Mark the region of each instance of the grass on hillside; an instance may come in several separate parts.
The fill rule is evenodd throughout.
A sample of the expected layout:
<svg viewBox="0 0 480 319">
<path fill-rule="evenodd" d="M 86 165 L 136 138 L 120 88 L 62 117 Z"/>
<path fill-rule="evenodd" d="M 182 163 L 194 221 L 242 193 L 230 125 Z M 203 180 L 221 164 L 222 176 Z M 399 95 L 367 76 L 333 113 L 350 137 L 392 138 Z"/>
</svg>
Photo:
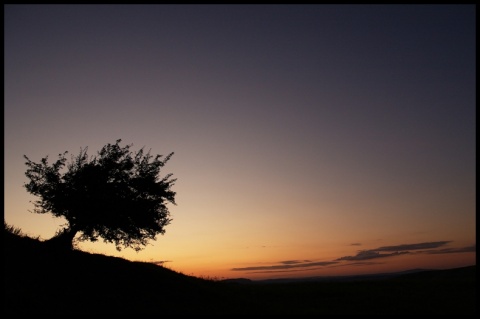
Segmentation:
<svg viewBox="0 0 480 319">
<path fill-rule="evenodd" d="M 382 280 L 350 282 L 309 282 L 240 284 L 190 276 L 150 263 L 129 261 L 121 258 L 89 253 L 78 250 L 64 251 L 53 248 L 38 238 L 31 238 L 23 234 L 20 229 L 5 224 L 4 239 L 4 263 L 5 279 L 3 312 L 10 315 L 33 314 L 121 314 L 138 315 L 193 314 L 357 314 L 476 314 L 475 282 L 476 266 L 450 270 L 431 271 Z"/>
</svg>

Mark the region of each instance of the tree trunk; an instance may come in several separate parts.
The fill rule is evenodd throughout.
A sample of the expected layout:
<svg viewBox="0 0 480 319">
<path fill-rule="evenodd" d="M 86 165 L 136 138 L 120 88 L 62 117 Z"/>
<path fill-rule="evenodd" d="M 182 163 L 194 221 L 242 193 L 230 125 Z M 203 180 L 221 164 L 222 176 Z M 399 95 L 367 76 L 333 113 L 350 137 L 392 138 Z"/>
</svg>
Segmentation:
<svg viewBox="0 0 480 319">
<path fill-rule="evenodd" d="M 60 232 L 50 239 L 49 238 L 48 243 L 52 245 L 56 248 L 70 250 L 74 249 L 73 248 L 73 240 L 77 232 L 77 230 L 72 229 L 74 228 L 69 227 L 64 229 Z"/>
</svg>

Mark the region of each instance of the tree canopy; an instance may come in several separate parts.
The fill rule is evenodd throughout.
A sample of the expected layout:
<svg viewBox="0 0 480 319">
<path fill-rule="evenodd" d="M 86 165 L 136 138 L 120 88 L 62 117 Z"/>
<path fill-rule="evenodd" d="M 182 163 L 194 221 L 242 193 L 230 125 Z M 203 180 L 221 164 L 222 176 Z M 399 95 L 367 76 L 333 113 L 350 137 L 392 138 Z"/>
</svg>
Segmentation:
<svg viewBox="0 0 480 319">
<path fill-rule="evenodd" d="M 30 194 L 40 197 L 34 204 L 35 208 L 33 212 L 41 214 L 50 213 L 56 217 L 64 217 L 68 224 L 52 238 L 70 247 L 76 234 L 80 232 L 79 240 L 97 241 L 100 236 L 105 242 L 114 243 L 119 251 L 124 247 L 139 251 L 151 240 L 155 240 L 157 234 L 165 234 L 165 227 L 171 222 L 170 213 L 166 204 L 171 203 L 175 205 L 175 192 L 171 190 L 176 180 L 171 178 L 173 174 L 167 174 L 163 177 L 160 176 L 160 171 L 171 157 L 173 152 L 166 156 L 160 155 L 153 156 L 142 148 L 136 152 L 130 150 L 132 144 L 120 147 L 121 139 L 118 139 L 115 144 L 107 144 L 94 156 L 89 157 L 87 153 L 88 147 L 82 148 L 77 156 L 71 156 L 71 161 L 67 163 L 66 152 L 58 155 L 58 159 L 50 165 L 47 156 L 41 159 L 39 163 L 32 162 L 25 154 L 27 169 L 25 173 L 29 180 L 24 186 Z"/>
</svg>

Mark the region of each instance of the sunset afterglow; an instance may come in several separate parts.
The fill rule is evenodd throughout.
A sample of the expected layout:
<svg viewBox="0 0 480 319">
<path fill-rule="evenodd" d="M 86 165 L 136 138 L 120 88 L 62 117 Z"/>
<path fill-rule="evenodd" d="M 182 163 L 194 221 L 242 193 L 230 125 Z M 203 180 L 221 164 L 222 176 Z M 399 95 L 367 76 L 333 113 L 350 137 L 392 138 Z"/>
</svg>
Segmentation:
<svg viewBox="0 0 480 319">
<path fill-rule="evenodd" d="M 65 150 L 74 155 L 86 146 L 90 155 L 116 140 L 163 155 L 175 152 L 161 172 L 174 174 L 177 205 L 168 204 L 172 220 L 165 232 L 139 252 L 127 248 L 118 252 L 113 244 L 82 242 L 77 247 L 84 251 L 155 263 L 186 274 L 211 278 L 244 278 L 257 279 L 385 273 L 421 268 L 444 269 L 476 264 L 475 147 L 476 110 L 475 5 L 56 5 L 4 5 L 4 219 L 31 237 L 51 238 L 66 221 L 32 213 L 34 197 L 25 190 L 25 154 L 35 162 L 48 155 L 52 162 Z"/>
</svg>

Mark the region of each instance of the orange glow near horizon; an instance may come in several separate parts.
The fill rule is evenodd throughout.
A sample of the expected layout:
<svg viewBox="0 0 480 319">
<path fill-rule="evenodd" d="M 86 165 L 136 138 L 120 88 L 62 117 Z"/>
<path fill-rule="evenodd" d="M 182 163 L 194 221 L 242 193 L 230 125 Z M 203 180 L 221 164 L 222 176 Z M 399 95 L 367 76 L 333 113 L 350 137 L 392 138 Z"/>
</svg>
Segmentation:
<svg viewBox="0 0 480 319">
<path fill-rule="evenodd" d="M 343 276 L 395 272 L 421 268 L 426 269 L 444 269 L 476 265 L 475 245 L 469 246 L 467 241 L 455 244 L 438 242 L 438 248 L 428 248 L 403 251 L 401 254 L 381 258 L 363 259 L 354 259 L 362 251 L 367 251 L 391 245 L 379 245 L 366 248 L 362 245 L 345 245 L 341 246 L 315 245 L 303 247 L 299 245 L 283 246 L 239 246 L 229 245 L 228 240 L 222 245 L 217 245 L 208 250 L 208 245 L 199 251 L 185 247 L 178 252 L 167 249 L 167 244 L 161 244 L 162 237 L 153 246 L 144 252 L 134 253 L 125 251 L 112 254 L 130 260 L 156 263 L 184 274 L 198 277 L 219 279 L 232 278 L 245 278 L 256 280 L 275 278 L 307 277 L 316 276 Z M 94 247 L 99 245 L 82 243 L 82 249 L 95 251 Z M 151 257 L 151 252 L 159 251 L 157 255 L 162 255 L 168 258 L 160 259 Z M 354 260 L 340 260 L 344 256 L 353 257 Z M 420 245 L 426 243 L 406 243 Z M 289 255 L 289 259 L 284 258 Z"/>
<path fill-rule="evenodd" d="M 344 216 L 329 219 L 313 214 L 308 214 L 309 206 L 302 206 L 302 210 L 306 212 L 303 216 L 278 215 L 274 223 L 270 214 L 260 215 L 261 208 L 281 210 L 275 203 L 271 206 L 268 202 L 257 202 L 258 207 L 246 213 L 241 205 L 230 210 L 232 216 L 238 216 L 233 220 L 210 219 L 202 223 L 206 216 L 188 214 L 184 212 L 180 205 L 170 207 L 172 215 L 172 223 L 166 227 L 166 234 L 157 236 L 157 241 L 151 242 L 140 252 L 136 252 L 131 249 L 122 249 L 119 253 L 112 244 L 106 244 L 101 241 L 78 243 L 78 248 L 86 252 L 97 253 L 124 258 L 129 260 L 155 263 L 184 274 L 207 278 L 237 278 L 262 279 L 296 277 L 353 275 L 401 271 L 417 268 L 438 269 L 460 267 L 475 264 L 475 239 L 471 234 L 475 234 L 475 221 L 473 217 L 467 229 L 465 223 L 455 224 L 430 223 L 431 230 L 424 227 L 424 231 L 410 231 L 403 235 L 401 229 L 401 219 L 391 227 L 382 227 L 374 223 L 364 223 L 358 218 L 351 229 L 344 227 L 344 232 L 335 231 L 344 224 Z M 39 226 L 49 230 L 39 237 L 43 240 L 50 238 L 63 224 L 61 220 L 44 215 L 30 213 L 23 223 L 28 226 L 21 229 L 29 236 L 37 238 Z M 384 247 L 419 244 L 437 242 L 437 247 L 407 250 L 407 254 L 389 256 L 380 258 L 362 259 L 357 256 L 361 251 L 369 251 Z M 343 204 L 339 208 L 335 206 L 325 206 L 325 211 L 343 208 Z M 291 204 L 284 209 L 293 210 L 295 205 Z M 348 256 L 353 260 L 338 260 Z M 189 208 L 188 202 L 184 202 L 185 209 Z M 297 223 L 290 221 L 290 217 L 294 219 Z M 222 208 L 222 200 L 218 204 Z M 17 227 L 20 222 L 13 223 Z M 213 217 L 214 211 L 209 210 Z M 7 224 L 11 220 L 6 218 Z"/>
</svg>

